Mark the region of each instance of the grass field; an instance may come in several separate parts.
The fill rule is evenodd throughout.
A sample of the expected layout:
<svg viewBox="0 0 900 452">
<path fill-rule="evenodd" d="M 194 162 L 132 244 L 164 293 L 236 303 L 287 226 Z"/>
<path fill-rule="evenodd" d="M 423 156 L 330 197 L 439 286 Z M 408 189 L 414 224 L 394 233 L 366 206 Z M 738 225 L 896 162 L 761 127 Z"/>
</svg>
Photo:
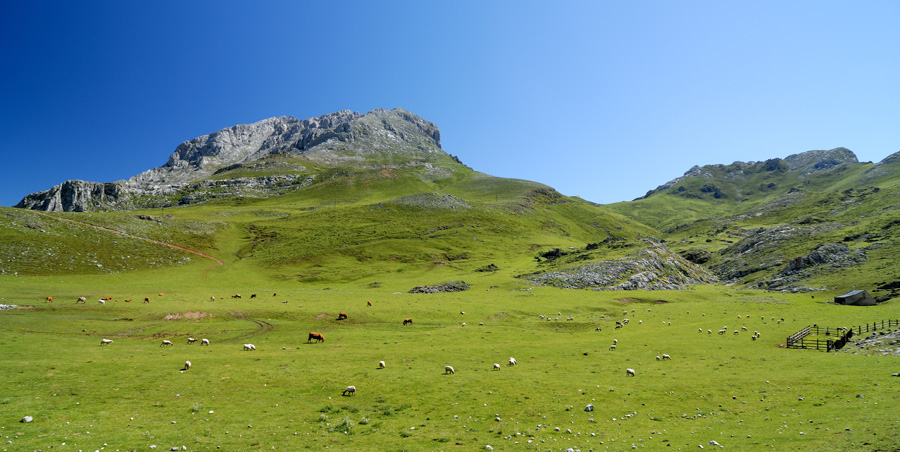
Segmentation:
<svg viewBox="0 0 900 452">
<path fill-rule="evenodd" d="M 1 451 L 98 450 L 139 451 L 187 446 L 187 450 L 482 450 L 489 444 L 496 450 L 695 450 L 714 441 L 731 450 L 898 450 L 900 385 L 898 358 L 782 349 L 786 336 L 809 324 L 846 326 L 900 316 L 896 302 L 867 308 L 828 305 L 829 294 L 779 295 L 710 286 L 671 292 L 595 292 L 532 287 L 501 272 L 461 274 L 454 268 L 440 267 L 339 284 L 308 284 L 265 277 L 232 262 L 216 268 L 210 260 L 198 259 L 179 267 L 109 275 L 1 276 L 2 303 L 33 307 L 0 312 Z M 472 285 L 470 291 L 445 294 L 408 294 L 412 286 L 461 278 Z M 306 343 L 309 331 L 324 333 L 325 343 Z M 210 339 L 212 346 L 187 345 L 187 337 Z M 724 325 L 732 331 L 746 325 L 748 332 L 715 334 Z M 340 395 L 348 384 L 357 386 L 356 396 Z M 615 329 L 615 320 L 631 319 L 623 329 Z M 243 343 L 254 343 L 257 351 L 242 351 Z M 159 347 L 163 338 L 175 342 L 172 348 Z M 455 375 L 444 374 L 444 365 L 454 366 Z M 336 322 L 338 312 L 347 312 L 349 319 Z M 762 333 L 759 341 L 749 340 L 753 330 Z M 109 346 L 98 345 L 103 337 L 115 341 Z M 73 303 L 78 296 L 86 296 L 88 304 Z M 18 423 L 26 415 L 35 417 L 32 423 Z M 508 357 L 516 357 L 518 366 L 507 366 Z M 189 371 L 180 371 L 186 360 L 193 362 Z M 635 369 L 636 377 L 626 377 L 625 368 Z M 656 361 L 665 352 L 673 360 Z M 98 298 L 114 297 L 101 306 Z"/>
</svg>

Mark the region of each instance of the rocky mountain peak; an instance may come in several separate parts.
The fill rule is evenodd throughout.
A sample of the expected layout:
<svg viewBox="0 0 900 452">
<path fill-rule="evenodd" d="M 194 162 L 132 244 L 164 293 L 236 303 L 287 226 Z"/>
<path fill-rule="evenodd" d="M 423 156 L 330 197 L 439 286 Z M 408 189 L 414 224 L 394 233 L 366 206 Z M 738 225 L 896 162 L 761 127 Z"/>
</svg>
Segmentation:
<svg viewBox="0 0 900 452">
<path fill-rule="evenodd" d="M 379 109 L 363 114 L 346 110 L 302 120 L 287 116 L 269 118 L 253 123 L 233 126 L 186 141 L 177 146 L 164 165 L 141 173 L 124 182 L 106 183 L 68 181 L 45 191 L 27 195 L 16 207 L 41 210 L 76 211 L 126 207 L 132 205 L 123 201 L 136 199 L 142 196 L 170 196 L 188 185 L 208 178 L 221 168 L 253 162 L 278 153 L 304 157 L 311 162 L 327 164 L 365 164 L 366 160 L 389 161 L 395 159 L 428 162 L 447 155 L 440 147 L 440 134 L 437 126 L 405 110 L 397 108 L 392 110 Z"/>
</svg>

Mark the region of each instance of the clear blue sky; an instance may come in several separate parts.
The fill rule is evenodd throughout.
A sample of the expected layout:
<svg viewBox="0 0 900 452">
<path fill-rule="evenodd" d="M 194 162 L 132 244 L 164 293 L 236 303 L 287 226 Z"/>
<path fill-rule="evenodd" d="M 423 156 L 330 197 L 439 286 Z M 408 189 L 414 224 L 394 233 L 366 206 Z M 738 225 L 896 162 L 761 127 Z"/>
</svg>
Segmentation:
<svg viewBox="0 0 900 452">
<path fill-rule="evenodd" d="M 760 160 L 816 149 L 848 147 L 863 161 L 879 161 L 900 148 L 900 1 L 596 1 L 572 2 L 488 1 L 160 1 L 0 1 L 0 144 L 2 151 L 0 205 L 12 206 L 25 195 L 73 179 L 107 182 L 124 179 L 164 163 L 180 142 L 233 125 L 286 114 L 302 119 L 345 109 L 366 112 L 373 109 L 401 107 L 439 125 L 444 149 L 475 169 L 492 175 L 540 181 L 568 194 L 603 203 L 630 200 L 698 165 Z"/>
</svg>

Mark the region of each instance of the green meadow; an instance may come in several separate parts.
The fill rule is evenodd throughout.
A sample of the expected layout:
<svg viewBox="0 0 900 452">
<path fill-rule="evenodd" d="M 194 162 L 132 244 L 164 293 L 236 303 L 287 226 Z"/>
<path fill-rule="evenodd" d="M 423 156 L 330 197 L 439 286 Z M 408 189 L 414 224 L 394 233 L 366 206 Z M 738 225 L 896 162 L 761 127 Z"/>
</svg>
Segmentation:
<svg viewBox="0 0 900 452">
<path fill-rule="evenodd" d="M 809 324 L 847 326 L 900 316 L 896 304 L 850 308 L 827 303 L 830 293 L 787 295 L 713 287 L 657 292 L 582 291 L 535 287 L 499 272 L 464 274 L 471 290 L 456 293 L 412 294 L 406 292 L 420 283 L 460 279 L 460 271 L 448 266 L 345 283 L 309 283 L 263 278 L 231 261 L 221 266 L 200 258 L 180 267 L 110 275 L 2 276 L 3 301 L 21 308 L 0 312 L 2 450 L 168 450 L 184 446 L 189 450 L 483 450 L 487 444 L 498 450 L 695 450 L 714 441 L 731 450 L 897 450 L 899 393 L 897 356 L 869 356 L 782 348 L 787 336 Z M 325 343 L 306 343 L 310 331 L 323 333 Z M 210 339 L 211 346 L 187 345 L 187 337 Z M 357 386 L 355 396 L 341 396 L 347 385 Z M 614 322 L 627 318 L 629 323 L 617 330 Z M 243 351 L 244 343 L 254 343 L 256 351 Z M 338 312 L 348 313 L 348 320 L 336 321 Z M 35 421 L 18 423 L 27 414 Z M 160 347 L 165 338 L 175 346 Z M 664 352 L 673 359 L 657 361 Z M 728 335 L 715 334 L 727 325 Z M 101 347 L 104 337 L 115 342 Z"/>
</svg>

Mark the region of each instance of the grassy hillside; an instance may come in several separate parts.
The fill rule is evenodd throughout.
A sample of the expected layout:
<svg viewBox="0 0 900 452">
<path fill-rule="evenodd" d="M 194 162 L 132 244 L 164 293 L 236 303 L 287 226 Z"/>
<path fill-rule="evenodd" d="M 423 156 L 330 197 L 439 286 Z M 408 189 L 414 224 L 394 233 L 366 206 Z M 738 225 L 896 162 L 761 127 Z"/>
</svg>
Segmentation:
<svg viewBox="0 0 900 452">
<path fill-rule="evenodd" d="M 688 198 L 660 192 L 634 204 L 636 210 L 599 207 L 534 182 L 494 178 L 453 163 L 384 167 L 312 166 L 288 158 L 275 165 L 234 166 L 215 177 L 269 177 L 296 163 L 288 172 L 309 181 L 270 197 L 223 194 L 196 205 L 143 211 L 69 214 L 0 209 L 0 303 L 20 306 L 0 313 L 0 376 L 7 389 L 0 398 L 4 450 L 172 450 L 399 450 L 564 450 L 697 449 L 713 441 L 735 450 L 896 450 L 898 394 L 895 361 L 877 351 L 860 355 L 784 349 L 785 337 L 808 325 L 839 327 L 900 318 L 900 307 L 893 301 L 866 308 L 838 306 L 828 302 L 849 286 L 894 278 L 897 188 L 889 166 L 847 170 L 865 184 L 833 179 L 826 190 L 793 190 L 741 198 Z M 676 259 L 665 246 L 722 274 L 758 269 L 737 278 L 746 284 L 768 283 L 793 258 L 831 241 L 865 250 L 866 262 L 843 268 L 821 266 L 794 283 L 823 287 L 814 294 L 777 293 L 716 284 L 657 291 L 566 290 L 537 285 L 524 275 L 633 258 L 665 274 Z M 468 291 L 432 294 L 408 293 L 413 287 L 461 280 L 469 284 Z M 677 206 L 695 209 L 679 219 L 663 218 Z M 210 339 L 211 346 L 187 345 L 188 337 Z M 312 331 L 325 335 L 325 343 L 306 343 Z M 652 249 L 665 258 L 653 260 L 640 253 Z M 349 384 L 358 388 L 354 397 L 340 395 Z"/>
</svg>

